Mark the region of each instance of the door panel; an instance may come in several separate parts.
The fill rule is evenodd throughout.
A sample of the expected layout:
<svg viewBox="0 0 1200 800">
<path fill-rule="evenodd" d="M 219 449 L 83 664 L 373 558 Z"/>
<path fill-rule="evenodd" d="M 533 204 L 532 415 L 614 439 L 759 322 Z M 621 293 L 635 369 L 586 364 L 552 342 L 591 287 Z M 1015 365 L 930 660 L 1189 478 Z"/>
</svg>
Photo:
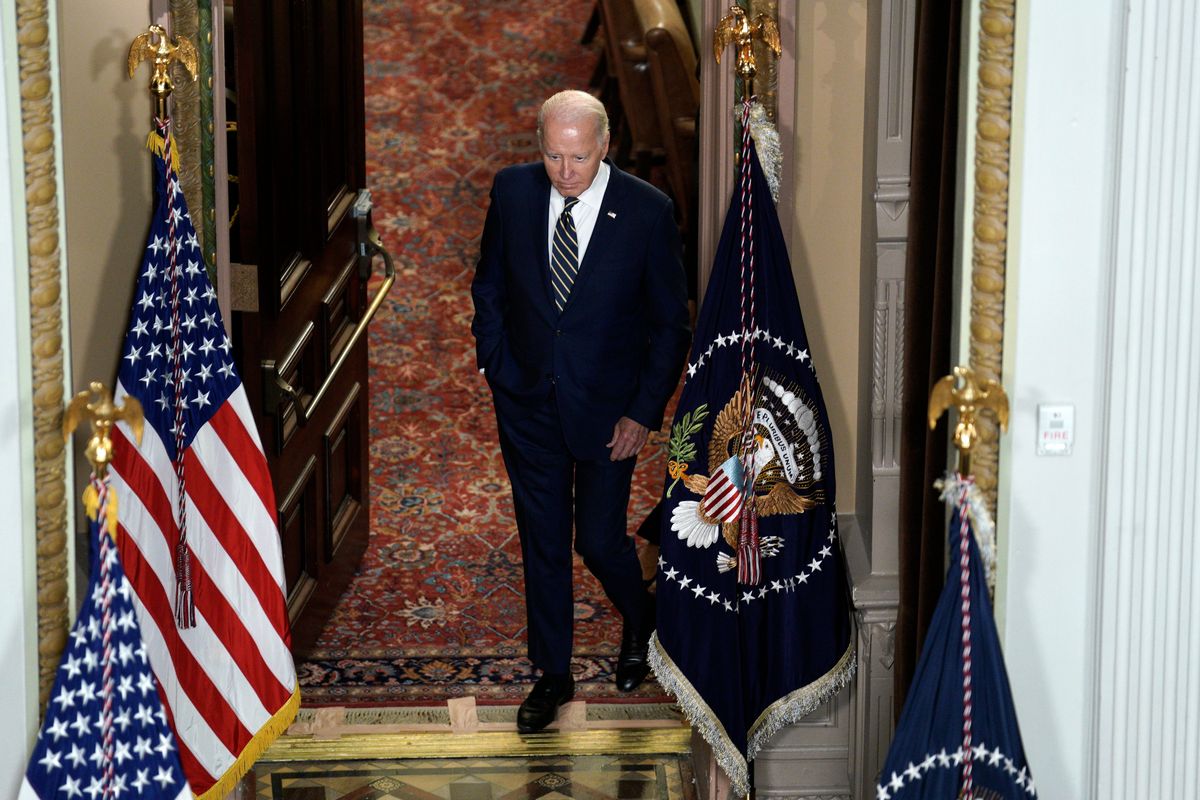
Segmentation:
<svg viewBox="0 0 1200 800">
<path fill-rule="evenodd" d="M 313 335 L 316 326 L 309 320 L 295 341 L 289 344 L 281 342 L 285 355 L 274 368 L 284 381 L 294 387 L 304 405 L 310 404 L 319 382 L 318 365 L 318 356 Z M 275 455 L 283 455 L 300 427 L 299 410 L 295 403 L 282 404 L 276 409 L 270 400 L 264 399 L 263 410 L 273 414 L 272 427 L 275 433 Z M 270 371 L 260 365 L 256 367 L 264 372 L 263 381 L 266 386 Z"/>
<path fill-rule="evenodd" d="M 293 254 L 288 264 L 284 267 L 280 281 L 278 304 L 279 309 L 286 308 L 288 302 L 307 276 L 313 265 L 311 260 L 303 257 L 298 252 Z"/>
<path fill-rule="evenodd" d="M 352 273 L 358 267 L 357 257 L 347 263 L 331 285 L 322 301 L 322 329 L 324 333 L 324 339 L 328 342 L 331 362 L 336 361 L 351 340 L 357 317 L 362 311 L 356 311 L 352 288 Z"/>
<path fill-rule="evenodd" d="M 361 244 L 369 227 L 365 194 L 362 32 L 362 0 L 273 0 L 236 4 L 234 25 L 239 214 L 236 236 L 239 261 L 252 265 L 257 279 L 258 309 L 233 313 L 240 367 L 264 442 L 276 488 L 285 499 L 279 516 L 295 651 L 302 656 L 310 648 L 361 557 L 367 538 L 367 349 L 360 323 L 368 310 L 366 294 L 370 263 Z"/>
<path fill-rule="evenodd" d="M 361 137 L 364 122 L 363 85 L 361 74 L 353 79 L 348 73 L 325 70 L 314 76 L 321 88 L 319 94 L 320 104 L 317 121 L 342 118 L 350 123 L 346 126 L 318 125 L 317 152 L 313 162 L 318 192 L 324 199 L 332 231 L 338 217 L 347 212 L 358 186 L 345 178 L 355 172 L 356 152 L 354 133 Z M 314 47 L 325 52 L 338 61 L 357 58 L 361 65 L 362 11 L 355 11 L 355 3 L 323 3 L 315 33 Z"/>
<path fill-rule="evenodd" d="M 316 584 L 316 533 L 314 524 L 319 500 L 314 480 L 317 462 L 315 458 L 310 458 L 305 464 L 294 484 L 285 494 L 277 512 L 283 547 L 285 571 L 285 587 L 289 610 L 295 605 L 302 607 Z"/>
<path fill-rule="evenodd" d="M 327 509 L 325 553 L 328 561 L 334 560 L 365 504 L 367 495 L 366 474 L 360 467 L 363 462 L 366 442 L 362 438 L 363 427 L 355 423 L 358 419 L 365 418 L 367 411 L 366 395 L 357 383 L 352 388 L 326 433 L 324 439 Z"/>
</svg>

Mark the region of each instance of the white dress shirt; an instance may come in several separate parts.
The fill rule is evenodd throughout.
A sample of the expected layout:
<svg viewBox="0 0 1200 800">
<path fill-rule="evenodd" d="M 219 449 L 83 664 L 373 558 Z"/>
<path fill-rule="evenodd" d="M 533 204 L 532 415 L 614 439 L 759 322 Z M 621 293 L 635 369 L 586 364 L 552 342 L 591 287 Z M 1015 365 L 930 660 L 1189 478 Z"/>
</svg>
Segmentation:
<svg viewBox="0 0 1200 800">
<path fill-rule="evenodd" d="M 572 216 L 575 226 L 578 245 L 578 260 L 581 265 L 598 217 L 610 174 L 610 169 L 607 163 L 601 162 L 596 176 L 589 187 L 579 195 L 579 201 L 572 209 Z M 564 196 L 552 185 L 550 196 L 547 236 L 547 256 L 552 259 L 554 234 L 557 221 L 563 210 L 565 203 Z"/>
</svg>

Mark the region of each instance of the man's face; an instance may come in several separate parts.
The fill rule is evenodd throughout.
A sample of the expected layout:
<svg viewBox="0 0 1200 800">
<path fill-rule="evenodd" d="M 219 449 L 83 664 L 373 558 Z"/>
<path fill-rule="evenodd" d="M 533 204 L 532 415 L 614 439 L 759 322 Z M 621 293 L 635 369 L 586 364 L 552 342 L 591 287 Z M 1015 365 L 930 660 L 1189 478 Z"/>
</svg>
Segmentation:
<svg viewBox="0 0 1200 800">
<path fill-rule="evenodd" d="M 551 183 L 565 197 L 577 197 L 589 187 L 596 176 L 608 148 L 608 135 L 598 142 L 597 132 L 591 121 L 578 122 L 550 119 L 544 122 L 542 149 L 543 162 Z"/>
</svg>

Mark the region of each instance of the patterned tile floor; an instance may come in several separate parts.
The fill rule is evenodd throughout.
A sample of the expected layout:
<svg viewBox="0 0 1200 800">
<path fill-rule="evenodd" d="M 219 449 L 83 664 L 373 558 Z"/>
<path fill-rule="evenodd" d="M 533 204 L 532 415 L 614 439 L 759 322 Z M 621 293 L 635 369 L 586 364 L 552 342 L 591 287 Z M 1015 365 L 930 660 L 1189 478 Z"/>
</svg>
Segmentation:
<svg viewBox="0 0 1200 800">
<path fill-rule="evenodd" d="M 255 768 L 258 799 L 270 800 L 555 800 L 566 797 L 578 800 L 696 800 L 689 755 L 606 755 L 398 760 L 292 762 L 258 763 Z"/>
</svg>

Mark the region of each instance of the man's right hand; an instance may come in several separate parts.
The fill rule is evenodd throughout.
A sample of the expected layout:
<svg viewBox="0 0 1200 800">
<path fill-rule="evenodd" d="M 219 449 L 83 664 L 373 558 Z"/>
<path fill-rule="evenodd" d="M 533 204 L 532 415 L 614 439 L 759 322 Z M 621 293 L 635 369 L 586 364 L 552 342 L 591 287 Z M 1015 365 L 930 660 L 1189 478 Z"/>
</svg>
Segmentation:
<svg viewBox="0 0 1200 800">
<path fill-rule="evenodd" d="M 627 417 L 621 417 L 615 425 L 612 439 L 606 446 L 611 448 L 610 461 L 618 461 L 637 455 L 645 444 L 648 438 L 648 428 Z"/>
</svg>

